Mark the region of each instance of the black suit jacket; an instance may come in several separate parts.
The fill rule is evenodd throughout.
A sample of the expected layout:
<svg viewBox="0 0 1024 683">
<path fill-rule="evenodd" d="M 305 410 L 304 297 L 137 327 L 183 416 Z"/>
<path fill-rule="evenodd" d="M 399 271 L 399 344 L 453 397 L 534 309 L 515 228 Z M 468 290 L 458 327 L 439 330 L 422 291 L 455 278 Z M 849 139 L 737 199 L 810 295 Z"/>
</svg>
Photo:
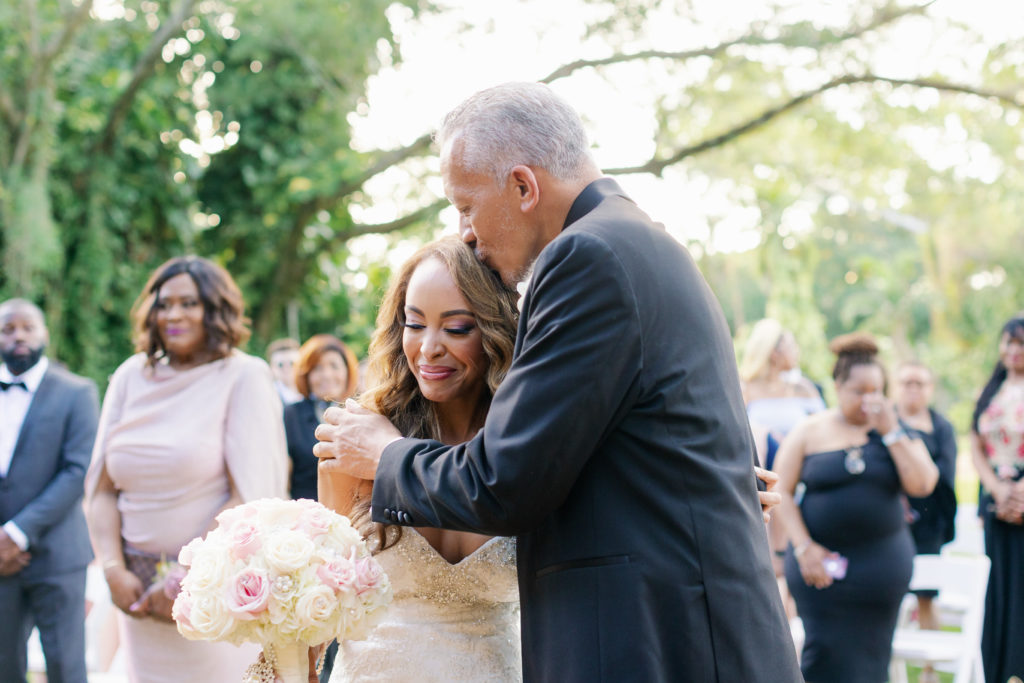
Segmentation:
<svg viewBox="0 0 1024 683">
<path fill-rule="evenodd" d="M 524 300 L 512 368 L 494 398 L 484 428 L 470 442 L 453 448 L 425 440 L 402 439 L 390 445 L 381 458 L 373 493 L 374 519 L 518 536 L 518 566 L 522 609 L 524 677 L 528 681 L 759 681 L 783 683 L 802 680 L 773 573 L 752 470 L 753 449 L 727 326 L 717 303 L 688 253 L 623 195 L 614 181 L 605 178 L 589 185 L 573 204 L 564 231 L 540 254 Z"/>
<path fill-rule="evenodd" d="M 305 498 L 313 500 L 318 499 L 317 480 L 318 459 L 313 454 L 313 447 L 317 441 L 314 434 L 319 422 L 314 400 L 307 398 L 285 406 L 283 415 L 288 453 L 292 463 L 292 469 L 289 486 L 292 499 Z"/>
<path fill-rule="evenodd" d="M 89 464 L 97 427 L 99 406 L 97 388 L 91 380 L 75 375 L 57 366 L 51 360 L 28 410 L 17 441 L 7 476 L 0 479 L 0 524 L 12 519 L 28 538 L 32 561 L 19 575 L 27 579 L 51 576 L 86 567 L 93 556 L 82 506 L 85 474 Z"/>
</svg>

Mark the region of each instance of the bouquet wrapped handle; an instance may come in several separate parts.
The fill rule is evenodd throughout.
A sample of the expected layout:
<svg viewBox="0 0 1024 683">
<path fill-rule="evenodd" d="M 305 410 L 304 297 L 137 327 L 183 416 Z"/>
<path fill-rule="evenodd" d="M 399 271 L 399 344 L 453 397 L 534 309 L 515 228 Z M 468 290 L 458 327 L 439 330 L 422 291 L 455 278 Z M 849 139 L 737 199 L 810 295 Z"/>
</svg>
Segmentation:
<svg viewBox="0 0 1024 683">
<path fill-rule="evenodd" d="M 264 650 L 269 650 L 271 654 L 269 658 L 273 663 L 278 676 L 285 683 L 308 683 L 309 677 L 309 660 L 308 656 L 309 646 L 300 642 L 278 642 L 267 645 Z"/>
</svg>

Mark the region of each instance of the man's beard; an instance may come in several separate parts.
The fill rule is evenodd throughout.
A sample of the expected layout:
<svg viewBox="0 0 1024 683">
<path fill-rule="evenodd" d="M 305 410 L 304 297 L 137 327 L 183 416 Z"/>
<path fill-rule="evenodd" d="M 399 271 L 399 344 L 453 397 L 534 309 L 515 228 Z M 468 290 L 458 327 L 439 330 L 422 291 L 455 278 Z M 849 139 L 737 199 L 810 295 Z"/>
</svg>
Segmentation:
<svg viewBox="0 0 1024 683">
<path fill-rule="evenodd" d="M 26 354 L 16 354 L 13 350 L 0 352 L 0 356 L 11 374 L 15 376 L 21 375 L 36 365 L 41 358 L 45 350 L 45 345 L 40 345 L 39 347 L 32 349 Z"/>
</svg>

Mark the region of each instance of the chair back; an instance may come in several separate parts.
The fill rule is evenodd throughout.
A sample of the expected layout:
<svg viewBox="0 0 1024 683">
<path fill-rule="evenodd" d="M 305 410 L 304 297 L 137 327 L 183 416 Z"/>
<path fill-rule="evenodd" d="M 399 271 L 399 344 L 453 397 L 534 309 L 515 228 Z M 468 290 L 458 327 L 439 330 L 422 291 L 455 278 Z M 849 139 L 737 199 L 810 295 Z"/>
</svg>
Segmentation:
<svg viewBox="0 0 1024 683">
<path fill-rule="evenodd" d="M 990 569 L 990 559 L 984 555 L 964 556 L 942 555 L 916 555 L 914 562 L 914 568 L 910 588 L 914 590 L 939 590 L 937 601 L 964 610 L 960 625 L 962 642 L 969 644 L 980 643 L 983 625 L 985 600 Z M 978 663 L 973 660 L 980 656 L 980 651 L 972 647 L 966 650 L 971 656 L 962 656 L 957 663 L 954 681 L 958 682 L 971 680 L 972 668 L 978 668 Z"/>
</svg>

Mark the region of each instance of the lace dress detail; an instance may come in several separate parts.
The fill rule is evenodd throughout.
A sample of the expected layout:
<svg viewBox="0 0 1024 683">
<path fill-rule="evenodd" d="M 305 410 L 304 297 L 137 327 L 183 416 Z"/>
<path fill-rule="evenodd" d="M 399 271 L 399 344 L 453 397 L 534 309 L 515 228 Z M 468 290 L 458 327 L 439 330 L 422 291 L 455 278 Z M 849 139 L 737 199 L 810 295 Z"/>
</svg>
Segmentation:
<svg viewBox="0 0 1024 683">
<path fill-rule="evenodd" d="M 392 583 L 394 599 L 383 621 L 365 641 L 348 641 L 341 643 L 330 683 L 369 682 L 423 682 L 480 681 L 506 682 L 522 680 L 520 645 L 518 589 L 516 573 L 515 540 L 510 538 L 493 538 L 459 563 L 450 564 L 415 529 L 405 528 L 399 543 L 376 556 Z"/>
</svg>

